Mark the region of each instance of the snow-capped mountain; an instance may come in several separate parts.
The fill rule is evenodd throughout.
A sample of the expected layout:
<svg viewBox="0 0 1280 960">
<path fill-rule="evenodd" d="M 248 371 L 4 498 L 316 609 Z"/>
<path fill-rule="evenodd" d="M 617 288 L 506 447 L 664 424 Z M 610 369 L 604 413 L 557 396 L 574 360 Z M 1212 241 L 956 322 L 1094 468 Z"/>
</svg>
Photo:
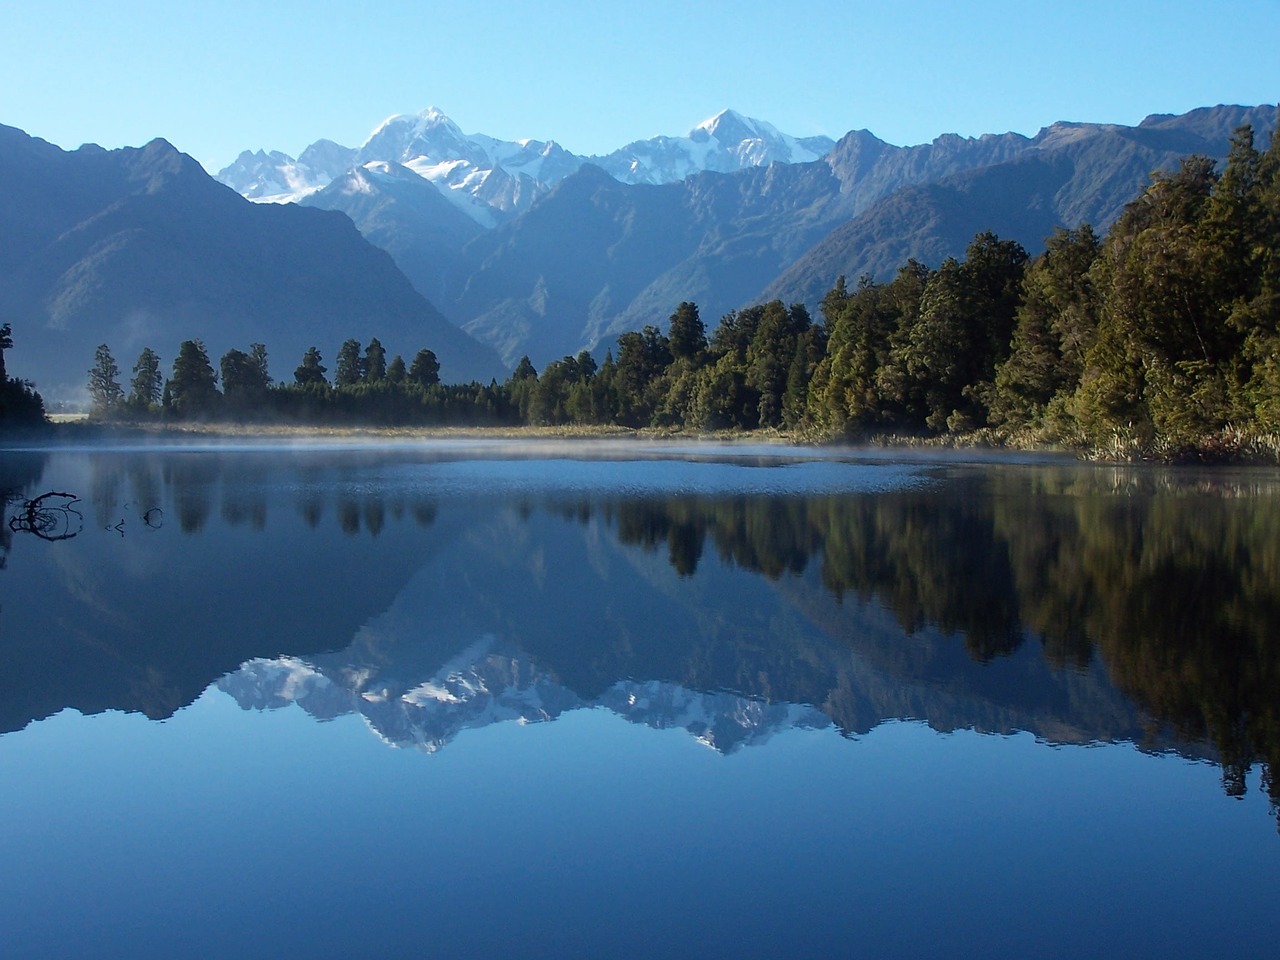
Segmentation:
<svg viewBox="0 0 1280 960">
<path fill-rule="evenodd" d="M 729 172 L 772 163 L 803 163 L 818 159 L 830 151 L 835 144 L 830 138 L 820 136 L 800 139 L 782 133 L 771 124 L 745 117 L 731 110 L 726 110 L 696 126 L 686 137 L 658 137 L 634 142 L 608 155 L 592 160 L 621 182 L 658 184 L 676 182 L 701 171 Z"/>
<path fill-rule="evenodd" d="M 243 151 L 234 163 L 220 171 L 216 178 L 250 200 L 282 202 L 297 199 L 319 189 L 352 167 L 356 150 L 322 139 L 310 145 L 296 160 L 279 151 Z"/>
<path fill-rule="evenodd" d="M 726 110 L 698 125 L 686 137 L 658 137 L 634 142 L 605 156 L 580 157 L 553 142 L 530 139 L 507 141 L 480 134 L 467 134 L 442 112 L 432 106 L 418 115 L 395 115 L 382 122 L 359 149 L 347 148 L 327 140 L 316 141 L 296 159 L 278 151 L 245 152 L 215 177 L 253 201 L 293 202 L 319 190 L 354 167 L 377 163 L 402 165 L 428 181 L 480 225 L 491 228 L 523 211 L 553 186 L 588 163 L 599 165 L 622 183 L 674 183 L 700 171 L 728 172 L 773 163 L 797 163 L 815 160 L 831 149 L 835 142 L 826 137 L 796 138 L 780 132 L 773 125 Z"/>
<path fill-rule="evenodd" d="M 708 747 L 725 754 L 765 741 L 778 732 L 791 728 L 824 729 L 833 721 L 814 706 L 769 702 L 720 691 L 696 691 L 671 682 L 620 680 L 593 701 L 583 699 L 516 651 L 504 649 L 492 636 L 482 637 L 427 679 L 394 678 L 363 671 L 332 671 L 307 660 L 291 657 L 251 660 L 216 684 L 245 709 L 275 709 L 295 704 L 322 721 L 353 712 L 361 715 L 372 730 L 386 743 L 435 753 L 463 731 L 505 722 L 528 723 L 554 720 L 567 711 L 597 707 L 607 709 L 629 721 L 658 729 L 682 729 Z"/>
</svg>

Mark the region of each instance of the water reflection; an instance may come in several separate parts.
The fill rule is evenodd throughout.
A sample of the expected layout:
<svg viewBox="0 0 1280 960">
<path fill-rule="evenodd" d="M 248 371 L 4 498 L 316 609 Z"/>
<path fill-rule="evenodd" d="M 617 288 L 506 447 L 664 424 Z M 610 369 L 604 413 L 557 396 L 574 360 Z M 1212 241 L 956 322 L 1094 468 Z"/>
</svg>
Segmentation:
<svg viewBox="0 0 1280 960">
<path fill-rule="evenodd" d="M 1280 794 L 1273 772 L 1280 757 L 1280 515 L 1273 476 L 1063 467 L 931 467 L 901 483 L 851 484 L 852 492 L 651 494 L 608 486 L 584 492 L 571 483 L 510 495 L 446 481 L 433 464 L 331 456 L 153 452 L 4 457 L 0 486 L 23 491 L 81 482 L 97 527 L 62 545 L 18 543 L 6 527 L 0 542 L 11 563 L 0 575 L 1 729 L 15 730 L 70 705 L 86 713 L 115 708 L 166 718 L 214 682 L 248 708 L 297 704 L 319 719 L 359 712 L 387 742 L 437 750 L 466 730 L 498 722 L 551 720 L 568 710 L 596 707 L 653 727 L 682 729 L 724 753 L 762 741 L 780 729 L 829 725 L 856 736 L 891 718 L 921 718 L 937 730 L 1029 731 L 1051 742 L 1127 741 L 1221 763 L 1226 791 L 1238 795 L 1256 763 L 1274 803 Z M 177 522 L 143 532 L 142 515 L 154 507 Z"/>
<path fill-rule="evenodd" d="M 766 741 L 781 730 L 829 728 L 832 719 L 815 707 L 744 696 L 724 691 L 697 691 L 664 681 L 619 680 L 594 699 L 584 698 L 558 680 L 554 672 L 538 666 L 526 653 L 505 648 L 495 637 L 486 636 L 429 676 L 397 672 L 395 664 L 384 664 L 381 671 L 327 658 L 253 660 L 217 683 L 245 709 L 275 709 L 296 704 L 316 719 L 327 720 L 349 713 L 363 716 L 371 729 L 388 744 L 436 752 L 465 731 L 503 722 L 531 723 L 554 720 L 569 710 L 600 708 L 654 729 L 683 731 L 721 754 Z"/>
<path fill-rule="evenodd" d="M 1035 641 L 1050 666 L 1082 669 L 1099 658 L 1111 680 L 1158 723 L 1169 726 L 1183 743 L 1208 741 L 1218 753 L 1228 793 L 1243 793 L 1246 772 L 1261 759 L 1273 799 L 1280 797 L 1270 772 L 1280 755 L 1280 518 L 1273 481 L 1208 478 L 1129 470 L 991 471 L 926 492 L 914 490 L 863 497 L 818 497 L 794 501 L 701 498 L 626 503 L 616 507 L 619 538 L 654 549 L 665 540 L 673 568 L 690 575 L 708 538 L 722 560 L 774 579 L 818 561 L 822 583 L 840 599 L 848 594 L 892 612 L 907 638 L 927 627 L 958 635 L 974 660 L 985 663 Z"/>
</svg>

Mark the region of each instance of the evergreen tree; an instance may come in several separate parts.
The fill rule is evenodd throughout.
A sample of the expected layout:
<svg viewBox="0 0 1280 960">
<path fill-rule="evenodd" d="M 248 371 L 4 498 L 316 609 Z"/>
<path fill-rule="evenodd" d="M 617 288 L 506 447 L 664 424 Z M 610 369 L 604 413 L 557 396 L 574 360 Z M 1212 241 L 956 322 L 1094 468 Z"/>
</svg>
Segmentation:
<svg viewBox="0 0 1280 960">
<path fill-rule="evenodd" d="M 322 365 L 322 357 L 316 346 L 310 346 L 305 353 L 301 363 L 294 371 L 294 378 L 296 383 L 301 386 L 316 383 L 327 383 L 325 376 L 327 368 Z"/>
<path fill-rule="evenodd" d="M 980 234 L 970 243 L 964 262 L 948 257 L 936 272 L 930 273 L 919 296 L 918 312 L 903 315 L 891 339 L 891 356 L 877 383 L 886 394 L 894 397 L 914 426 L 923 426 L 932 431 L 961 431 L 984 425 L 997 367 L 1007 356 L 1027 254 L 1018 244 L 997 238 L 989 232 Z"/>
<path fill-rule="evenodd" d="M 366 347 L 361 369 L 361 379 L 367 383 L 375 383 L 385 379 L 387 370 L 386 352 L 379 339 L 374 337 Z"/>
<path fill-rule="evenodd" d="M 846 289 L 842 276 L 824 299 L 822 306 L 828 343 L 814 370 L 809 390 L 808 416 L 818 426 L 831 432 L 858 432 L 878 424 L 886 416 L 885 405 L 877 381 L 878 372 L 889 362 L 891 337 L 900 320 L 890 285 L 878 284 L 865 275 L 852 293 Z"/>
<path fill-rule="evenodd" d="M 436 356 L 433 351 L 423 348 L 415 354 L 408 371 L 408 377 L 410 381 L 425 387 L 439 383 L 439 373 L 440 365 Z M 527 362 L 527 357 L 523 359 Z"/>
<path fill-rule="evenodd" d="M 745 383 L 758 394 L 756 421 L 761 426 L 777 427 L 783 422 L 783 400 L 798 340 L 811 327 L 811 320 L 803 304 L 793 304 L 788 310 L 781 301 L 775 300 L 763 306 L 746 351 L 745 364 Z"/>
<path fill-rule="evenodd" d="M 681 302 L 670 319 L 668 335 L 670 350 L 674 359 L 693 359 L 706 350 L 707 343 L 704 325 L 700 318 L 696 304 L 689 302 Z"/>
<path fill-rule="evenodd" d="M 350 386 L 363 380 L 364 372 L 363 362 L 360 353 L 361 349 L 358 341 L 353 338 L 345 341 L 340 348 L 337 358 L 334 382 L 336 386 Z"/>
<path fill-rule="evenodd" d="M 182 417 L 201 416 L 213 412 L 220 398 L 216 385 L 217 379 L 203 342 L 197 339 L 182 341 L 173 365 L 173 375 L 167 387 L 170 394 L 170 406 L 175 414 Z"/>
<path fill-rule="evenodd" d="M 250 354 L 233 348 L 220 359 L 220 368 L 224 398 L 228 406 L 241 412 L 259 409 L 266 398 L 269 382 L 265 367 L 265 349 Z M 258 343 L 255 348 L 262 347 Z"/>
<path fill-rule="evenodd" d="M 1225 322 L 1203 221 L 1218 178 L 1210 158 L 1188 157 L 1174 175 L 1158 175 L 1141 197 L 1129 206 L 1110 232 L 1099 272 L 1103 298 L 1098 335 L 1086 359 L 1086 374 L 1073 401 L 1073 411 L 1088 433 L 1100 442 L 1118 426 L 1131 427 L 1140 443 L 1150 443 L 1158 436 L 1175 445 L 1189 444 L 1207 431 L 1215 431 L 1233 417 L 1228 365 L 1240 342 Z"/>
<path fill-rule="evenodd" d="M 95 415 L 108 416 L 114 413 L 123 402 L 124 392 L 118 380 L 120 370 L 107 344 L 100 344 L 95 351 L 94 365 L 88 370 L 88 390 L 92 406 L 92 411 Z"/>
<path fill-rule="evenodd" d="M 907 370 L 912 330 L 919 321 L 924 292 L 933 274 L 929 268 L 914 259 L 909 259 L 885 290 L 886 306 L 893 318 L 893 328 L 889 335 L 887 355 L 875 375 L 875 388 L 880 401 L 881 420 L 898 427 L 918 428 L 922 426 L 925 416 L 922 385 Z"/>
<path fill-rule="evenodd" d="M 13 342 L 11 332 L 11 325 L 5 322 L 0 328 L 0 384 L 8 383 L 8 378 L 5 363 L 5 351 L 13 348 Z"/>
<path fill-rule="evenodd" d="M 405 362 L 402 356 L 398 354 L 388 363 L 386 378 L 389 382 L 397 385 L 404 383 L 407 377 L 407 371 Z"/>
<path fill-rule="evenodd" d="M 538 384 L 538 373 L 526 354 L 519 361 L 512 374 L 505 383 L 505 391 L 513 408 L 516 412 L 520 423 L 530 423 L 530 413 L 534 392 Z"/>
<path fill-rule="evenodd" d="M 1096 335 L 1098 303 L 1091 272 L 1101 246 L 1092 229 L 1087 225 L 1075 230 L 1058 229 L 1047 241 L 1045 253 L 1029 265 L 1023 281 L 1022 301 L 1017 311 L 1010 355 L 997 372 L 990 414 L 993 424 L 1045 426 L 1050 418 L 1061 418 L 1066 401 L 1079 384 L 1085 355 Z"/>
<path fill-rule="evenodd" d="M 26 426 L 42 424 L 46 419 L 43 399 L 29 382 L 8 377 L 5 365 L 4 352 L 13 347 L 10 324 L 0 325 L 0 426 Z"/>
<path fill-rule="evenodd" d="M 273 382 L 269 373 L 267 351 L 265 344 L 261 343 L 252 343 L 250 353 L 251 359 L 257 371 L 258 378 L 264 386 L 268 386 Z"/>
<path fill-rule="evenodd" d="M 144 347 L 133 367 L 133 374 L 129 404 L 137 409 L 145 411 L 159 404 L 162 396 L 163 376 L 161 372 L 159 356 L 149 347 Z"/>
<path fill-rule="evenodd" d="M 636 426 L 647 425 L 661 398 L 661 388 L 655 386 L 673 361 L 668 339 L 656 326 L 646 325 L 640 333 L 628 332 L 619 337 L 615 379 L 622 422 Z"/>
</svg>

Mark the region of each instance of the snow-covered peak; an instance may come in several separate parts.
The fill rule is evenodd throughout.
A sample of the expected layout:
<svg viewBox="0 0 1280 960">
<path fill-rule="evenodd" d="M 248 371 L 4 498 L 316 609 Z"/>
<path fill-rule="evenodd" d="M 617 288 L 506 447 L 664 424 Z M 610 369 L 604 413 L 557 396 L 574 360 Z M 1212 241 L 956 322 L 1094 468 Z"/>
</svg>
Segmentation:
<svg viewBox="0 0 1280 960">
<path fill-rule="evenodd" d="M 279 151 L 243 151 L 234 163 L 220 171 L 216 178 L 247 198 L 259 202 L 290 202 L 313 193 L 322 188 L 349 166 L 351 150 L 322 140 L 304 152 L 303 157 L 297 160 Z M 321 144 L 327 144 L 330 149 L 323 148 Z"/>
<path fill-rule="evenodd" d="M 619 680 L 594 700 L 582 698 L 532 661 L 488 635 L 479 639 L 429 676 L 397 675 L 395 671 L 328 669 L 300 659 L 252 660 L 217 682 L 218 688 L 231 695 L 244 709 L 278 709 L 294 704 L 321 720 L 358 712 L 378 738 L 391 745 L 435 753 L 466 730 L 510 722 L 526 724 L 553 720 L 574 709 L 605 708 L 630 722 L 661 730 L 680 729 L 710 748 L 726 754 L 769 740 L 776 733 L 792 729 L 821 729 L 831 726 L 831 720 L 814 706 L 771 702 L 720 691 L 701 691 L 663 681 Z"/>
<path fill-rule="evenodd" d="M 691 138 L 699 130 L 709 134 L 714 134 L 716 128 L 722 120 L 729 118 L 738 118 L 739 116 L 733 109 L 726 109 L 708 118 L 696 125 L 690 133 Z"/>
<path fill-rule="evenodd" d="M 404 114 L 392 114 L 375 126 L 366 141 L 373 140 L 390 128 L 402 126 L 406 123 L 413 122 L 415 118 L 413 116 Z"/>
<path fill-rule="evenodd" d="M 428 107 L 420 113 L 420 117 L 424 122 L 433 123 L 443 123 L 453 125 L 453 122 L 443 112 L 433 105 Z"/>
<path fill-rule="evenodd" d="M 461 131 L 457 124 L 436 108 L 432 107 L 417 115 L 395 115 L 384 120 L 357 151 L 356 162 L 361 164 L 377 160 L 407 164 L 411 161 L 425 158 L 434 163 L 452 160 L 464 160 L 482 166 L 486 159 L 485 152 Z"/>
<path fill-rule="evenodd" d="M 352 169 L 375 163 L 400 165 L 430 181 L 477 222 L 489 228 L 520 213 L 555 184 L 578 171 L 585 162 L 595 163 L 621 182 L 636 184 L 674 183 L 700 171 L 729 172 L 776 162 L 790 163 L 817 160 L 835 144 L 826 137 L 795 139 L 770 124 L 727 109 L 700 123 L 685 137 L 658 137 L 634 142 L 606 156 L 584 158 L 571 153 L 554 141 L 525 138 L 509 141 L 481 134 L 467 134 L 441 110 L 431 105 L 418 114 L 394 114 L 381 122 L 357 150 L 322 140 L 312 144 L 297 161 L 283 153 L 245 153 L 216 177 L 250 199 L 288 201 L 313 193 Z"/>
<path fill-rule="evenodd" d="M 726 109 L 695 126 L 686 137 L 658 137 L 636 142 L 595 161 L 622 182 L 661 184 L 680 180 L 702 171 L 730 172 L 776 162 L 795 163 L 817 160 L 835 145 L 829 138 L 818 137 L 801 140 L 781 132 L 771 124 L 745 116 L 731 109 Z"/>
<path fill-rule="evenodd" d="M 690 138 L 696 137 L 700 132 L 715 137 L 723 143 L 733 143 L 748 139 L 758 139 L 779 138 L 783 136 L 775 127 L 765 122 L 746 117 L 731 109 L 725 109 L 716 115 L 701 122 L 690 133 Z"/>
</svg>

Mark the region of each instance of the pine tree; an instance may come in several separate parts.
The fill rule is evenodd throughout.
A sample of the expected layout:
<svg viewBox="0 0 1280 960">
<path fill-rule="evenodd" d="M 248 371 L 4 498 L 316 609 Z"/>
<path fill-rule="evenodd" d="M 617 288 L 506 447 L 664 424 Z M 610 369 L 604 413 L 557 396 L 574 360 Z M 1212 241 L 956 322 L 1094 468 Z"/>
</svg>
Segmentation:
<svg viewBox="0 0 1280 960">
<path fill-rule="evenodd" d="M 668 335 L 671 354 L 677 360 L 684 358 L 692 359 L 704 351 L 707 346 L 705 327 L 699 316 L 697 305 L 690 302 L 681 302 L 670 319 Z"/>
<path fill-rule="evenodd" d="M 386 378 L 390 382 L 396 384 L 400 384 L 404 382 L 407 376 L 407 370 L 405 362 L 402 356 L 397 353 L 388 364 Z"/>
<path fill-rule="evenodd" d="M 170 394 L 171 409 L 179 416 L 193 416 L 211 413 L 220 398 L 216 384 L 216 376 L 203 342 L 197 339 L 182 341 L 173 366 L 173 376 L 167 387 Z"/>
<path fill-rule="evenodd" d="M 429 386 L 439 383 L 439 373 L 440 365 L 436 356 L 433 351 L 424 348 L 416 353 L 408 371 L 408 379 L 412 382 L 424 386 Z"/>
<path fill-rule="evenodd" d="M 386 352 L 378 338 L 374 337 L 366 347 L 361 369 L 361 379 L 367 383 L 374 383 L 385 379 L 387 370 Z"/>
<path fill-rule="evenodd" d="M 133 377 L 131 381 L 130 405 L 145 410 L 160 403 L 162 393 L 163 379 L 160 367 L 160 358 L 151 348 L 145 347 L 141 352 L 133 368 Z"/>
<path fill-rule="evenodd" d="M 0 328 L 0 384 L 5 384 L 8 380 L 5 364 L 4 352 L 13 347 L 13 342 L 11 334 L 11 324 L 5 323 Z"/>
<path fill-rule="evenodd" d="M 88 390 L 92 405 L 92 410 L 95 415 L 108 416 L 114 413 L 123 402 L 124 392 L 118 381 L 120 370 L 106 343 L 99 345 L 95 353 L 94 364 L 88 371 Z"/>
<path fill-rule="evenodd" d="M 294 378 L 296 383 L 303 386 L 313 383 L 327 383 L 325 376 L 327 368 L 322 365 L 322 357 L 316 346 L 311 346 L 306 351 L 301 363 L 294 371 Z"/>
<path fill-rule="evenodd" d="M 356 383 L 363 379 L 363 362 L 360 355 L 360 343 L 354 339 L 347 339 L 341 346 L 337 357 L 334 383 L 338 386 L 348 386 Z"/>
<path fill-rule="evenodd" d="M 10 380 L 5 369 L 4 351 L 13 347 L 10 324 L 6 323 L 0 326 L 0 426 L 21 425 L 35 425 L 44 423 L 46 418 L 43 399 L 29 382 L 15 379 Z"/>
</svg>

